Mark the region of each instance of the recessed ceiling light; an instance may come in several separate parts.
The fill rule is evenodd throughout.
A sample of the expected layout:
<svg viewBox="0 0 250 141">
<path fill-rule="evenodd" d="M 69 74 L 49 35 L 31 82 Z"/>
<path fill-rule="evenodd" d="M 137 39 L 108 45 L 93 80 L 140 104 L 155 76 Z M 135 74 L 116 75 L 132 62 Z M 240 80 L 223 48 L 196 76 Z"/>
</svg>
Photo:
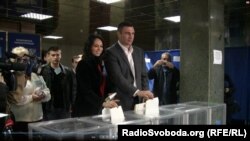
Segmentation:
<svg viewBox="0 0 250 141">
<path fill-rule="evenodd" d="M 97 0 L 98 2 L 102 2 L 108 4 L 114 3 L 122 0 Z"/>
<path fill-rule="evenodd" d="M 97 29 L 101 30 L 112 31 L 116 31 L 117 29 L 117 27 L 109 26 L 104 26 L 102 27 L 98 27 Z"/>
<path fill-rule="evenodd" d="M 180 16 L 172 16 L 170 17 L 166 17 L 163 19 L 177 23 L 180 22 Z"/>
<path fill-rule="evenodd" d="M 43 20 L 54 17 L 50 15 L 38 14 L 40 13 L 35 13 L 29 12 L 31 13 L 27 13 L 20 16 L 22 17 L 32 19 L 41 20 Z"/>
<path fill-rule="evenodd" d="M 62 39 L 64 37 L 60 36 L 56 36 L 48 35 L 50 36 L 45 36 L 42 38 L 51 39 Z"/>
</svg>

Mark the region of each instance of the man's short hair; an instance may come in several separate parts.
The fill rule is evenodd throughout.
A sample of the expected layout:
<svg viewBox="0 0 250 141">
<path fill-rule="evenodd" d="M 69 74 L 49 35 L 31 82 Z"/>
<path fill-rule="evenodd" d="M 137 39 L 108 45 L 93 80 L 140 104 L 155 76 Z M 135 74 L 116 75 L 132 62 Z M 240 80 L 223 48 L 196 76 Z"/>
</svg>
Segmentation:
<svg viewBox="0 0 250 141">
<path fill-rule="evenodd" d="M 62 50 L 57 46 L 53 46 L 49 48 L 47 53 L 49 53 L 51 51 L 57 51 Z"/>
<path fill-rule="evenodd" d="M 161 57 L 166 54 L 167 56 L 168 54 L 168 61 L 171 62 L 172 62 L 172 57 L 170 53 L 169 52 L 166 52 L 162 53 Z"/>
<path fill-rule="evenodd" d="M 125 21 L 121 22 L 118 26 L 118 31 L 121 32 L 122 28 L 125 27 L 134 27 L 132 23 L 127 21 Z"/>
</svg>

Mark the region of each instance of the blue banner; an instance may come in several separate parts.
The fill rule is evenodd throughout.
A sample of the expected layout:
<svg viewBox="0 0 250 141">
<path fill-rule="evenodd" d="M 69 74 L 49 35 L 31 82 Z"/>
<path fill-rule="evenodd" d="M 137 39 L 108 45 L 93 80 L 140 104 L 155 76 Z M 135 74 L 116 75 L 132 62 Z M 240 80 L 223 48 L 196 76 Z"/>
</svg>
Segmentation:
<svg viewBox="0 0 250 141">
<path fill-rule="evenodd" d="M 22 46 L 28 49 L 30 54 L 30 55 L 34 55 L 40 57 L 41 52 L 40 45 L 40 35 L 32 34 L 16 33 L 8 33 L 8 50 L 9 52 L 14 48 L 18 46 Z"/>
<path fill-rule="evenodd" d="M 6 32 L 0 32 L 0 58 L 4 57 L 4 54 L 6 50 Z"/>
</svg>

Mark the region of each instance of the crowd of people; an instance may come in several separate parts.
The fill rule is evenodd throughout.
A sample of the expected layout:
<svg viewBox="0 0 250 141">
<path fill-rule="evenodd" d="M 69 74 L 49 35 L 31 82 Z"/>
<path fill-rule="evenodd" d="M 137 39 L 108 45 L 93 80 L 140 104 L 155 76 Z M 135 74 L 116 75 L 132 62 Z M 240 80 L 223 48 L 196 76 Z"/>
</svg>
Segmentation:
<svg viewBox="0 0 250 141">
<path fill-rule="evenodd" d="M 96 115 L 101 113 L 102 108 L 112 108 L 121 105 L 124 111 L 132 110 L 135 104 L 158 96 L 160 105 L 173 104 L 178 102 L 178 89 L 180 76 L 179 71 L 172 63 L 171 55 L 167 52 L 163 53 L 160 60 L 157 61 L 149 71 L 147 71 L 145 62 L 143 49 L 138 47 L 133 44 L 135 33 L 134 26 L 129 22 L 121 22 L 118 26 L 118 41 L 108 48 L 105 48 L 103 37 L 97 34 L 91 34 L 87 39 L 82 53 L 72 57 L 72 68 L 67 67 L 61 63 L 62 51 L 59 47 L 55 46 L 50 47 L 43 55 L 44 63 L 39 74 L 34 73 L 30 71 L 17 71 L 13 72 L 17 83 L 15 90 L 8 91 L 3 78 L 0 74 L 0 81 L 1 101 L 7 101 L 5 105 L 0 101 L 1 107 L 0 108 L 2 113 L 5 113 L 7 108 L 8 113 L 13 114 L 15 123 L 12 131 L 20 134 L 15 134 L 20 140 L 20 136 L 27 139 L 27 134 L 22 134 L 28 132 L 28 123 L 50 120 Z M 29 51 L 24 47 L 17 47 L 12 49 L 12 53 L 17 55 L 18 57 L 12 61 L 31 65 L 29 56 Z M 154 85 L 152 93 L 148 88 L 148 79 L 154 79 Z M 107 96 L 115 92 L 116 94 L 115 98 L 111 100 L 107 100 Z"/>
</svg>

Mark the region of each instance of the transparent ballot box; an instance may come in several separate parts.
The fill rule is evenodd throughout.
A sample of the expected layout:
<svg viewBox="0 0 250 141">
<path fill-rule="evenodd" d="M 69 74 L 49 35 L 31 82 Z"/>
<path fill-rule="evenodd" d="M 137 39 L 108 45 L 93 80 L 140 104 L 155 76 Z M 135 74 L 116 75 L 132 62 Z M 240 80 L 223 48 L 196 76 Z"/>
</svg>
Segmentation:
<svg viewBox="0 0 250 141">
<path fill-rule="evenodd" d="M 204 124 L 208 124 L 208 112 L 206 107 L 194 105 L 182 104 L 174 104 L 172 105 L 168 105 L 160 106 L 160 110 L 171 110 L 178 111 L 182 113 L 183 113 L 183 119 L 182 123 L 185 125 L 195 125 Z"/>
<path fill-rule="evenodd" d="M 94 116 L 84 117 L 84 119 L 92 121 L 97 123 L 104 124 L 115 125 L 119 125 L 120 123 L 120 125 L 124 124 L 127 125 L 134 124 L 139 125 L 137 124 L 141 125 L 150 124 L 150 122 L 148 118 L 146 118 L 133 114 L 129 114 L 126 112 L 124 112 L 125 119 L 122 121 L 115 124 L 112 124 L 111 122 L 111 118 L 110 114 L 106 115 L 98 115 Z"/>
<path fill-rule="evenodd" d="M 143 114 L 137 115 L 139 114 L 137 114 L 133 111 L 127 111 L 126 114 L 129 114 L 144 117 L 142 118 L 146 118 L 150 120 L 150 124 L 155 125 L 182 125 L 183 123 L 183 119 L 184 115 L 183 112 L 173 110 L 163 109 L 165 110 L 160 109 L 159 111 L 159 115 L 155 116 L 147 116 Z"/>
<path fill-rule="evenodd" d="M 190 101 L 192 102 L 187 102 L 183 104 L 194 105 L 204 107 L 206 107 L 208 111 L 208 124 L 219 125 L 227 124 L 226 123 L 226 104 L 224 103 L 218 103 L 206 102 L 194 101 Z"/>
<path fill-rule="evenodd" d="M 95 140 L 101 139 L 105 139 L 108 135 L 109 133 L 107 129 L 108 127 L 107 125 L 86 120 L 83 118 L 71 118 L 67 119 L 63 119 L 59 120 L 47 121 L 35 123 L 31 123 L 28 125 L 29 129 L 29 136 L 30 140 L 35 140 L 39 139 L 46 140 L 72 140 L 93 139 L 97 139 Z"/>
<path fill-rule="evenodd" d="M 97 123 L 102 124 L 108 124 L 109 128 L 108 127 L 109 132 L 108 136 L 110 137 L 106 138 L 107 139 L 116 140 L 118 137 L 118 125 L 148 125 L 150 124 L 150 120 L 147 118 L 142 117 L 140 116 L 128 114 L 125 111 L 124 113 L 125 119 L 123 120 L 124 121 L 118 122 L 114 124 L 111 123 L 111 116 L 109 115 L 99 115 L 87 117 L 84 117 L 84 119 Z"/>
</svg>

